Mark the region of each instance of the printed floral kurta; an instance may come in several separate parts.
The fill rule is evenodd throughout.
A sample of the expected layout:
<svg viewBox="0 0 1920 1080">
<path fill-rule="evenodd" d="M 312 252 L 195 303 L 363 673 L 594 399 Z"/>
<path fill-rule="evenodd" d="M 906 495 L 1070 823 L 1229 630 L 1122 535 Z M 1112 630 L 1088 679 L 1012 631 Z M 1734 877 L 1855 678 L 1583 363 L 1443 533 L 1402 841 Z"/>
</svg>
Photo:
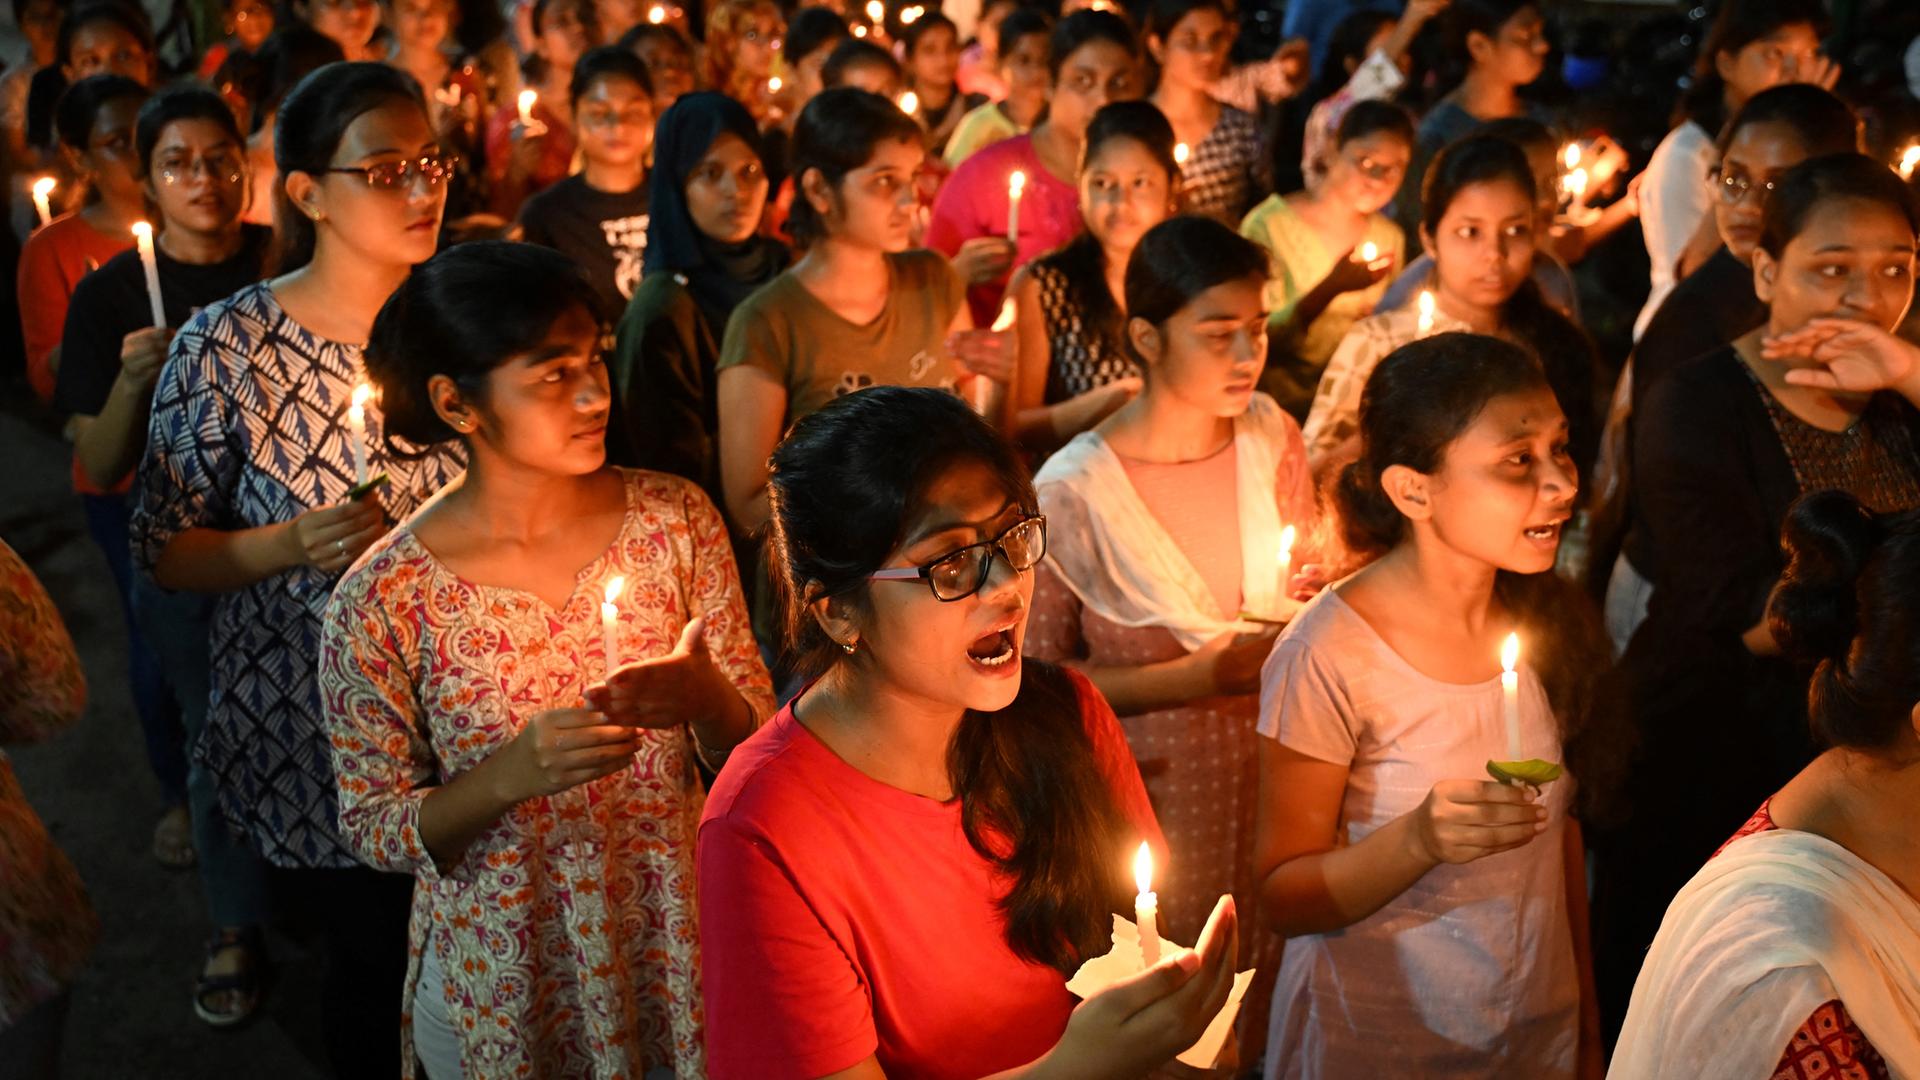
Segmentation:
<svg viewBox="0 0 1920 1080">
<path fill-rule="evenodd" d="M 23 796 L 4 750 L 0 752 L 0 1031 L 10 1027 L 38 1004 L 53 997 L 72 980 L 91 951 L 98 925 L 79 877 Z M 0 541 L 0 745 L 41 741 L 77 719 L 85 706 L 86 688 L 72 641 L 47 593 L 12 548 Z"/>
<path fill-rule="evenodd" d="M 632 767 L 566 792 L 521 803 L 478 837 L 455 866 L 438 871 L 419 837 L 419 810 L 429 791 L 507 746 L 538 711 L 577 706 L 606 670 L 599 605 L 608 579 L 625 576 L 615 647 L 620 664 L 666 655 L 692 617 L 708 613 L 707 642 L 715 662 L 764 719 L 773 709 L 771 686 L 751 632 L 725 525 L 708 498 L 691 482 L 664 474 L 628 471 L 626 520 L 614 544 L 580 573 L 574 594 L 559 611 L 525 591 L 470 584 L 440 563 L 404 524 L 377 544 L 342 581 L 328 608 L 320 673 L 338 783 L 341 835 L 371 866 L 416 874 L 406 1006 L 406 1065 L 412 1075 L 411 1013 L 423 950 L 431 947 L 446 978 L 446 1005 L 462 1040 L 462 1073 L 469 1077 L 637 1077 L 661 1065 L 688 1079 L 705 1075 L 696 925 L 694 847 L 703 798 L 688 730 L 646 730 Z"/>
<path fill-rule="evenodd" d="M 359 347 L 318 337 L 296 322 L 281 307 L 265 281 L 201 310 L 175 336 L 155 392 L 146 454 L 138 472 L 132 527 L 135 563 L 148 574 L 172 538 L 193 527 L 239 530 L 290 521 L 305 512 L 342 501 L 355 482 L 347 409 L 353 388 L 365 379 Z M 323 614 L 336 575 L 302 565 L 216 597 L 211 633 L 212 685 L 207 721 L 194 749 L 196 760 L 214 773 L 221 810 L 269 863 L 290 868 L 353 867 L 358 862 L 335 834 L 334 784 L 320 718 L 320 696 L 314 676 Z M 365 409 L 369 476 L 388 475 L 379 496 L 390 522 L 402 521 L 459 472 L 464 456 L 456 442 L 442 443 L 417 460 L 387 454 L 378 402 Z"/>
</svg>

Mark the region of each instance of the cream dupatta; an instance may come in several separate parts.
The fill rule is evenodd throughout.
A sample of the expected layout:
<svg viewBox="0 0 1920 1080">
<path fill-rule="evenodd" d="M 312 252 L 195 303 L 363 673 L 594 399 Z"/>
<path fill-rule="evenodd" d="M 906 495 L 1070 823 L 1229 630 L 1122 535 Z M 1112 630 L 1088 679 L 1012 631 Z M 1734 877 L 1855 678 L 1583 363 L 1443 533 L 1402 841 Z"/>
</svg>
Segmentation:
<svg viewBox="0 0 1920 1080">
<path fill-rule="evenodd" d="M 1085 606 L 1107 620 L 1129 628 L 1160 627 L 1169 630 L 1186 650 L 1195 651 L 1225 632 L 1256 628 L 1221 610 L 1204 580 L 1138 495 L 1117 456 L 1099 435 L 1091 431 L 1078 435 L 1044 464 L 1035 480 L 1042 512 L 1048 517 L 1048 564 Z M 1277 558 L 1281 522 L 1276 487 L 1290 421 L 1271 398 L 1256 393 L 1245 413 L 1233 420 L 1242 574 L 1242 607 L 1256 614 L 1277 610 L 1280 604 Z"/>
<path fill-rule="evenodd" d="M 1774 830 L 1740 839 L 1711 860 L 1674 899 L 1641 971 L 1608 1076 L 1625 1080 L 1693 1080 L 1700 1077 L 1759 1080 L 1770 1077 L 1794 1034 L 1818 1007 L 1837 998 L 1897 1078 L 1920 1078 L 1920 904 L 1886 875 L 1823 836 L 1792 830 Z"/>
</svg>

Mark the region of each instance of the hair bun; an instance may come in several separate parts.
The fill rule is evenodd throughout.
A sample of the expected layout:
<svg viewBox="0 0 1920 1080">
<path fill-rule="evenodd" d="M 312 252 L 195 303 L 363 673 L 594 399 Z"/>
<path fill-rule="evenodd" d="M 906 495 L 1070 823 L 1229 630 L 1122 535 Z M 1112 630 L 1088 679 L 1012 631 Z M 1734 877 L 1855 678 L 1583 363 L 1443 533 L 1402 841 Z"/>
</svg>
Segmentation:
<svg viewBox="0 0 1920 1080">
<path fill-rule="evenodd" d="M 1766 619 L 1774 637 L 1788 655 L 1808 663 L 1846 655 L 1858 630 L 1858 582 L 1883 533 L 1875 513 L 1854 496 L 1841 490 L 1814 492 L 1797 500 L 1783 525 L 1783 544 L 1789 562 L 1770 598 Z"/>
</svg>

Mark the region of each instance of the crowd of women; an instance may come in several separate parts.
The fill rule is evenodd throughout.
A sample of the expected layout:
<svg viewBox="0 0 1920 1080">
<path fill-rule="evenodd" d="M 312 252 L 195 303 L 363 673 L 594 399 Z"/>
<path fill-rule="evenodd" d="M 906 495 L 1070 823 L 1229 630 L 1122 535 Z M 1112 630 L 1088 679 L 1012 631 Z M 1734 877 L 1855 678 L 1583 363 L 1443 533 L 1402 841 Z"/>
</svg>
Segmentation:
<svg viewBox="0 0 1920 1080">
<path fill-rule="evenodd" d="M 1410 0 L 1398 16 L 1354 9 L 1319 42 L 1232 64 L 1239 16 L 1225 0 L 899 3 L 367 0 L 234 1 L 160 27 L 115 0 L 14 0 L 32 56 L 0 80 L 29 384 L 69 421 L 74 485 L 131 627 L 128 679 L 160 794 L 153 857 L 200 875 L 211 936 L 182 1004 L 219 1029 L 257 1012 L 279 926 L 322 956 L 321 1027 L 339 1077 L 1124 1077 L 1169 1066 L 1235 1000 L 1233 1030 L 1211 1076 L 1868 1077 L 1920 1075 L 1920 441 L 1920 350 L 1908 336 L 1920 202 L 1845 99 L 1819 0 L 1722 0 L 1671 132 L 1645 164 L 1530 100 L 1553 46 L 1537 0 Z M 57 1076 L 64 1015 L 96 932 L 82 886 L 0 761 L 0 1074 Z M 0 547 L 0 743 L 42 739 L 79 716 L 86 690 L 60 617 L 19 558 Z M 1630 357 L 1607 357 L 1584 325 L 1580 262 L 1638 216 L 1653 270 Z M 1113 945 L 1136 889 L 1167 949 L 1082 1001 L 1066 980 Z"/>
</svg>

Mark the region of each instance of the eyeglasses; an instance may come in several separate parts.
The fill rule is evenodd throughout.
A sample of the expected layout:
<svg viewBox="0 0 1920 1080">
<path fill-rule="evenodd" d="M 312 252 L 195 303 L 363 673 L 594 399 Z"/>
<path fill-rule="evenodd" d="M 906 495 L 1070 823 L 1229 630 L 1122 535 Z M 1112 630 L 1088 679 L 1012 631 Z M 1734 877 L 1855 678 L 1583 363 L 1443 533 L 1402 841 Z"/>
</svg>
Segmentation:
<svg viewBox="0 0 1920 1080">
<path fill-rule="evenodd" d="M 1736 206 L 1743 202 L 1757 186 L 1763 198 L 1775 190 L 1776 184 L 1772 179 L 1758 183 L 1743 174 L 1722 172 L 1717 165 L 1712 171 L 1711 175 L 1721 201 L 1728 206 Z"/>
<path fill-rule="evenodd" d="M 954 602 L 975 594 L 986 584 L 997 551 L 1015 572 L 1027 572 L 1044 556 L 1046 549 L 1045 518 L 1041 514 L 1021 520 L 993 540 L 963 547 L 929 564 L 915 568 L 884 569 L 869 575 L 870 580 L 926 580 L 937 601 Z"/>
<path fill-rule="evenodd" d="M 411 186 L 412 179 L 416 176 L 424 177 L 429 188 L 438 187 L 455 173 L 459 158 L 454 155 L 434 153 L 412 159 L 384 162 L 358 167 L 328 167 L 320 171 L 324 173 L 341 173 L 362 175 L 371 188 L 388 190 Z"/>
<path fill-rule="evenodd" d="M 228 184 L 236 184 L 241 181 L 243 169 L 241 158 L 233 154 L 215 154 L 207 157 L 195 157 L 187 160 L 169 159 L 158 162 L 158 173 L 164 184 L 171 186 L 187 182 L 203 173 L 208 179 Z"/>
</svg>

